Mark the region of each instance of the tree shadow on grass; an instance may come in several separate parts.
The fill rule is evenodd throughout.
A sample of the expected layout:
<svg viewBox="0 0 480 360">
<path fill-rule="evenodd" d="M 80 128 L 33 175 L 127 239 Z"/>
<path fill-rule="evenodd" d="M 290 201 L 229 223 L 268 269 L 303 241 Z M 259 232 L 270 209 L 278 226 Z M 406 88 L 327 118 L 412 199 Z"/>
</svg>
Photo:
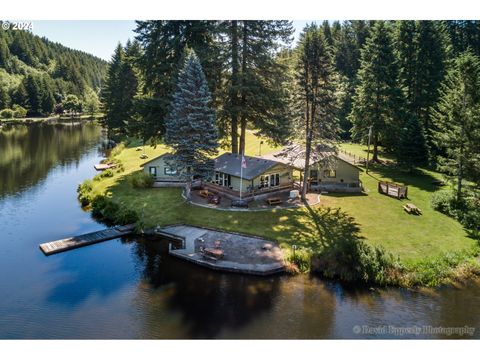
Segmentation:
<svg viewBox="0 0 480 360">
<path fill-rule="evenodd" d="M 354 218 L 340 209 L 324 208 L 312 208 L 306 205 L 306 211 L 301 220 L 297 219 L 294 224 L 297 232 L 294 236 L 304 246 L 312 249 L 312 258 L 311 271 L 327 277 L 357 284 L 384 283 L 388 280 L 385 274 L 392 270 L 394 265 L 392 257 L 381 249 L 372 247 L 366 243 L 360 233 L 360 229 Z"/>
<path fill-rule="evenodd" d="M 358 241 L 363 239 L 360 235 L 360 229 L 354 218 L 339 208 L 319 207 L 313 208 L 306 204 L 305 211 L 292 213 L 292 219 L 290 227 L 292 238 L 298 241 L 297 245 L 312 249 L 315 253 L 335 245 L 340 242 L 351 241 Z"/>
</svg>

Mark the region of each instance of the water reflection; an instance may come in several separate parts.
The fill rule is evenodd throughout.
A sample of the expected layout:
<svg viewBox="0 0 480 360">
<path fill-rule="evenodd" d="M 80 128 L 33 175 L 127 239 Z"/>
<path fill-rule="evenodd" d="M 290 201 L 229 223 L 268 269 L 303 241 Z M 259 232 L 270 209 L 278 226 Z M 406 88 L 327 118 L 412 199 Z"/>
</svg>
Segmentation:
<svg viewBox="0 0 480 360">
<path fill-rule="evenodd" d="M 221 331 L 236 331 L 270 310 L 276 299 L 281 281 L 281 277 L 262 278 L 232 274 L 220 273 L 199 267 L 168 256 L 168 242 L 164 240 L 138 239 L 134 250 L 144 281 L 148 283 L 150 287 L 159 291 L 166 291 L 165 303 L 161 310 L 179 314 L 183 329 L 183 336 L 189 338 L 216 338 Z M 147 316 L 150 320 L 163 316 L 156 313 L 156 307 L 149 307 Z"/>
<path fill-rule="evenodd" d="M 79 157 L 97 141 L 100 134 L 100 128 L 92 124 L 71 123 L 60 124 L 3 125 L 0 129 L 0 197 L 16 193 L 20 190 L 33 186 L 46 177 L 53 166 L 64 166 L 73 162 L 78 164 Z"/>
</svg>

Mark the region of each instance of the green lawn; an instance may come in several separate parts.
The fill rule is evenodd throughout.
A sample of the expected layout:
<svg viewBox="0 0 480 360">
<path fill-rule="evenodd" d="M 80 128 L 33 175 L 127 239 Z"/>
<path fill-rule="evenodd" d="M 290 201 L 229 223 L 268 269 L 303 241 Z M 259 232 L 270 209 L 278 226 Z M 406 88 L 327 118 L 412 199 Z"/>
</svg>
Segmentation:
<svg viewBox="0 0 480 360">
<path fill-rule="evenodd" d="M 471 249 L 476 241 L 470 238 L 458 222 L 440 213 L 433 211 L 430 205 L 430 198 L 436 188 L 431 181 L 441 178 L 440 174 L 430 171 L 424 171 L 416 175 L 406 174 L 392 168 L 377 165 L 372 167 L 370 174 L 361 173 L 361 179 L 367 192 L 362 195 L 333 194 L 322 195 L 321 205 L 313 210 L 321 210 L 327 207 L 339 208 L 349 214 L 358 225 L 360 233 L 371 245 L 380 245 L 407 264 L 446 253 Z M 312 219 L 312 212 L 305 208 L 297 209 L 274 210 L 262 212 L 228 212 L 202 208 L 186 204 L 180 196 L 180 189 L 134 189 L 126 179 L 130 173 L 141 169 L 140 165 L 146 161 L 139 158 L 141 152 L 132 147 L 122 151 L 118 156 L 124 165 L 126 172 L 94 182 L 94 191 L 99 194 L 106 190 L 110 191 L 115 200 L 139 211 L 144 208 L 144 221 L 146 226 L 186 223 L 254 234 L 275 240 L 285 246 L 294 244 L 315 249 L 321 246 L 316 235 L 320 231 L 318 225 Z M 377 193 L 377 183 L 379 179 L 404 183 L 409 186 L 409 200 L 399 200 Z M 247 155 L 258 155 L 259 140 L 252 133 L 248 133 Z M 423 210 L 423 216 L 407 215 L 402 208 L 405 202 L 412 202 Z M 145 146 L 145 153 L 151 158 L 168 150 L 163 146 L 153 147 Z M 326 220 L 322 231 L 328 231 L 340 225 L 335 223 L 334 214 L 330 214 L 331 218 Z M 362 146 L 353 144 L 343 144 L 360 155 L 365 151 Z M 265 142 L 262 146 L 262 154 L 276 150 Z"/>
</svg>

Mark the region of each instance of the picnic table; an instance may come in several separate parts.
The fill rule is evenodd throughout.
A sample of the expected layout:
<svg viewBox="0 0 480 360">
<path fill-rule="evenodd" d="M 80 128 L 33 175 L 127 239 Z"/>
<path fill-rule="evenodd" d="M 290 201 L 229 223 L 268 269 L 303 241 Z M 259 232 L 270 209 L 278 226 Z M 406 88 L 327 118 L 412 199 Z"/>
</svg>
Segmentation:
<svg viewBox="0 0 480 360">
<path fill-rule="evenodd" d="M 422 213 L 421 209 L 418 208 L 418 207 L 411 203 L 408 203 L 403 207 L 406 212 L 410 214 L 421 215 Z"/>
<path fill-rule="evenodd" d="M 204 248 L 202 253 L 205 257 L 210 258 L 214 260 L 218 260 L 223 258 L 224 254 L 224 252 L 222 249 L 216 248 Z"/>
<path fill-rule="evenodd" d="M 278 205 L 282 203 L 282 200 L 278 197 L 270 197 L 272 198 L 268 198 L 266 201 L 270 206 L 274 205 Z"/>
</svg>

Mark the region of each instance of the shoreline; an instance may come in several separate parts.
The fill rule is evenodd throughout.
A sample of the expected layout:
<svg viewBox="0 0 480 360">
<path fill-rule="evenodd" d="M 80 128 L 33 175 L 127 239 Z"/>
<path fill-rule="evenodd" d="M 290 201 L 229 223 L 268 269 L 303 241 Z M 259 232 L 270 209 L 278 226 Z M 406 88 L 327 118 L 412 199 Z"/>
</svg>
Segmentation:
<svg viewBox="0 0 480 360">
<path fill-rule="evenodd" d="M 65 122 L 72 122 L 74 121 L 79 122 L 96 121 L 104 115 L 98 114 L 94 115 L 84 115 L 71 117 L 69 116 L 62 116 L 38 117 L 17 118 L 9 119 L 0 119 L 0 125 L 25 125 L 43 123 L 51 124 Z"/>
<path fill-rule="evenodd" d="M 236 219 L 230 219 L 233 213 L 191 205 L 184 200 L 179 189 L 133 188 L 130 182 L 131 174 L 139 170 L 137 156 L 133 150 L 122 146 L 112 153 L 112 158 L 124 165 L 124 170 L 115 171 L 104 177 L 98 175 L 92 180 L 86 180 L 90 185 L 85 188 L 79 188 L 79 198 L 86 199 L 90 207 L 97 197 L 102 197 L 104 201 L 115 204 L 123 212 L 135 212 L 138 218 L 138 228 L 149 229 L 156 226 L 166 226 L 181 223 L 196 227 L 214 228 L 219 231 L 234 232 L 261 237 L 275 242 L 284 249 L 287 261 L 294 264 L 298 273 L 318 273 L 319 267 L 323 278 L 344 283 L 349 283 L 338 276 L 345 267 L 356 267 L 347 261 L 342 263 L 342 259 L 323 256 L 323 266 L 318 267 L 318 256 L 322 257 L 322 250 L 311 241 L 297 247 L 296 255 L 292 255 L 292 245 L 302 244 L 298 237 L 290 237 L 290 232 L 312 232 L 303 221 L 308 220 L 306 210 L 301 208 L 279 209 L 257 212 L 235 212 Z M 384 252 L 385 258 L 393 261 L 383 262 L 383 257 L 375 257 L 373 261 L 379 261 L 375 276 L 370 275 L 366 281 L 354 277 L 350 283 L 358 285 L 367 285 L 377 287 L 393 287 L 411 289 L 424 287 L 435 288 L 454 283 L 463 283 L 469 280 L 478 278 L 480 273 L 479 249 L 474 247 L 470 249 L 459 249 L 448 252 L 440 252 L 428 258 L 415 259 L 399 259 L 392 251 Z M 313 211 L 320 212 L 327 222 L 326 226 L 336 226 L 328 223 L 332 219 L 336 220 L 334 210 L 326 206 L 314 206 Z M 279 228 L 278 221 L 285 222 L 292 216 L 298 220 L 290 225 L 288 234 Z M 370 248 L 369 255 L 379 256 L 377 250 L 362 237 L 358 237 L 358 242 Z M 143 210 L 135 202 L 142 198 Z M 242 222 L 248 226 L 241 227 Z M 327 214 L 331 209 L 333 214 Z"/>
</svg>

